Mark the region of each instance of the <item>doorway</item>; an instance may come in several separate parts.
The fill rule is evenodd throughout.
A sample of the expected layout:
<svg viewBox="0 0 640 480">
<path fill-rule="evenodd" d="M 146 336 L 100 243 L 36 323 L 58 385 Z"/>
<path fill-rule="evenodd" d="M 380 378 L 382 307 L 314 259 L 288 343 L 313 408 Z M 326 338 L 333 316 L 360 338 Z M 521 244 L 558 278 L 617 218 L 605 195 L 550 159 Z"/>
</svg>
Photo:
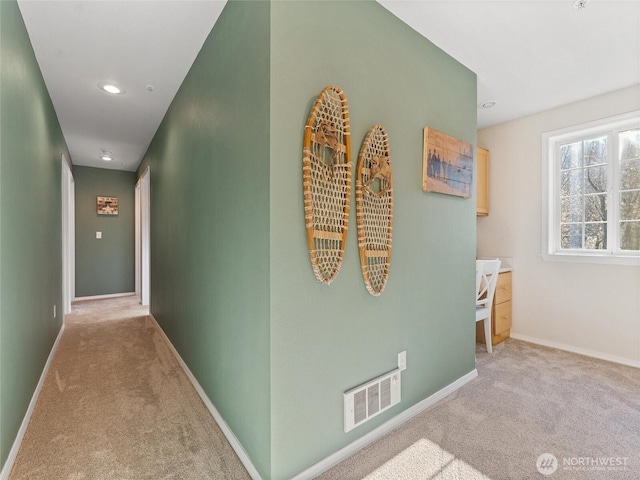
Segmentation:
<svg viewBox="0 0 640 480">
<path fill-rule="evenodd" d="M 138 180 L 135 187 L 135 284 L 136 294 L 140 299 L 140 303 L 144 306 L 150 306 L 150 170 L 148 166 Z"/>
<path fill-rule="evenodd" d="M 62 308 L 63 316 L 71 313 L 71 304 L 75 296 L 75 185 L 73 175 L 70 167 L 64 154 L 62 154 L 61 184 L 62 210 Z"/>
</svg>

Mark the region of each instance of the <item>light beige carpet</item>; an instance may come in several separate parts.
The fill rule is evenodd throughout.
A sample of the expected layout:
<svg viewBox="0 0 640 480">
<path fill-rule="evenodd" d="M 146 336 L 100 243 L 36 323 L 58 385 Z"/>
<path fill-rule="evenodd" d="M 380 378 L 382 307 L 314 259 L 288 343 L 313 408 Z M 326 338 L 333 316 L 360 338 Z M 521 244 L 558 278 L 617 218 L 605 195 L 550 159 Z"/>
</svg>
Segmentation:
<svg viewBox="0 0 640 480">
<path fill-rule="evenodd" d="M 640 480 L 640 370 L 515 340 L 496 346 L 493 356 L 477 348 L 477 365 L 479 377 L 448 397 L 320 476 L 318 480 L 485 480 L 522 480 L 546 478 L 554 480 Z M 538 458 L 545 453 L 553 455 L 543 457 L 538 465 Z"/>
<path fill-rule="evenodd" d="M 318 477 L 322 480 L 522 480 L 546 478 L 561 480 L 640 480 L 640 370 L 513 340 L 497 346 L 493 356 L 478 348 L 477 353 L 479 377 L 389 434 Z M 114 479 L 225 479 L 250 478 L 166 345 L 133 297 L 106 301 L 84 302 L 75 305 L 24 439 L 10 479 L 83 480 Z M 554 455 L 543 457 L 544 463 L 536 464 L 541 454 Z"/>
<path fill-rule="evenodd" d="M 11 480 L 177 479 L 248 479 L 248 474 L 196 392 L 165 342 L 134 296 L 114 299 L 82 302 L 76 303 L 64 331 L 10 476 Z"/>
</svg>

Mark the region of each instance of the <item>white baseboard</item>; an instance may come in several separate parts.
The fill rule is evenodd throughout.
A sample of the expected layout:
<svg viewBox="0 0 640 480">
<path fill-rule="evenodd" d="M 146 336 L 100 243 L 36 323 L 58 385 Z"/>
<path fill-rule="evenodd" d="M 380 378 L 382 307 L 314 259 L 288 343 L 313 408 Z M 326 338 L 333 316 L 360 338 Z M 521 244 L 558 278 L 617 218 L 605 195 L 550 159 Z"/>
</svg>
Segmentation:
<svg viewBox="0 0 640 480">
<path fill-rule="evenodd" d="M 114 298 L 130 296 L 136 295 L 136 292 L 125 292 L 123 293 L 109 294 L 92 296 L 76 297 L 73 300 L 73 302 L 78 302 L 92 300 L 96 300 Z"/>
<path fill-rule="evenodd" d="M 510 336 L 515 339 L 539 345 L 557 349 L 590 357 L 611 362 L 640 368 L 640 361 L 608 354 L 591 350 L 581 348 L 570 345 L 555 342 L 519 334 L 515 333 L 511 333 Z"/>
<path fill-rule="evenodd" d="M 7 480 L 12 469 L 25 433 L 44 383 L 45 378 L 48 372 L 65 327 L 64 321 L 49 354 L 43 370 L 24 417 L 13 444 L 6 461 L 0 473 L 0 480 Z"/>
<path fill-rule="evenodd" d="M 460 388 L 479 375 L 475 369 L 420 402 L 397 415 L 375 429 L 305 470 L 296 475 L 292 480 L 304 480 L 316 477 L 412 418 Z M 250 475 L 253 480 L 262 480 L 260 473 L 256 469 L 242 445 L 209 398 L 154 317 L 149 315 L 157 330 L 164 339 L 192 384 Z M 63 333 L 65 327 L 63 323 L 50 352 L 42 373 L 9 454 L 0 474 L 0 480 L 7 480 L 12 469 L 45 379 Z M 119 294 L 116 296 L 123 296 L 131 294 Z M 523 340 L 528 341 L 522 336 L 518 337 Z"/>
<path fill-rule="evenodd" d="M 475 369 L 432 395 L 394 417 L 372 431 L 298 474 L 291 480 L 305 480 L 313 478 L 319 475 L 404 423 L 447 396 L 478 376 L 478 371 Z M 248 455 L 235 435 L 211 401 L 173 345 L 157 322 L 153 315 L 148 315 L 161 335 L 167 343 L 184 371 L 224 434 L 250 475 L 253 480 L 262 480 L 262 477 L 251 461 Z"/>
<path fill-rule="evenodd" d="M 478 371 L 475 369 L 437 392 L 397 415 L 375 429 L 296 475 L 292 480 L 306 480 L 314 478 L 341 462 L 355 453 L 388 433 L 460 388 L 464 385 L 478 376 Z"/>
<path fill-rule="evenodd" d="M 261 475 L 251 461 L 247 453 L 240 442 L 211 401 L 204 390 L 179 354 L 154 317 L 150 314 L 149 316 L 158 331 L 164 339 L 175 356 L 184 371 L 207 408 L 215 419 L 218 425 L 245 467 L 253 480 L 262 480 Z"/>
</svg>

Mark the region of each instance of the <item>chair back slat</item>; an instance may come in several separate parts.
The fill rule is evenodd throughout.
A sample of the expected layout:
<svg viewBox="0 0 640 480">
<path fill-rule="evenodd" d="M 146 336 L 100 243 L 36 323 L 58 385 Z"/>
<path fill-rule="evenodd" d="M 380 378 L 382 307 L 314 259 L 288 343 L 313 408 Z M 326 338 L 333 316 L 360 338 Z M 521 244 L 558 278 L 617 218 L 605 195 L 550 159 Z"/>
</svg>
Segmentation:
<svg viewBox="0 0 640 480">
<path fill-rule="evenodd" d="M 482 305 L 491 308 L 495 291 L 499 271 L 501 263 L 500 259 L 494 260 L 476 260 L 476 305 Z"/>
<path fill-rule="evenodd" d="M 488 354 L 493 352 L 492 339 L 492 323 L 491 319 L 492 313 L 492 306 L 496 288 L 501 261 L 498 259 L 494 260 L 476 260 L 476 322 L 483 321 L 484 325 L 484 335 Z"/>
</svg>

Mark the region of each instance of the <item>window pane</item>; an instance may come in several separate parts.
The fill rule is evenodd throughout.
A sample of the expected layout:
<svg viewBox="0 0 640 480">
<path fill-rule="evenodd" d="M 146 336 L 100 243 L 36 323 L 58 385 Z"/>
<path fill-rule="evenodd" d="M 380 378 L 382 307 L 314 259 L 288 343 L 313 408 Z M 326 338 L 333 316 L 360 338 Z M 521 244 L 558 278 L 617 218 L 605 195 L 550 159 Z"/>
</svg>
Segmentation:
<svg viewBox="0 0 640 480">
<path fill-rule="evenodd" d="M 573 196 L 571 197 L 566 197 L 561 199 L 561 223 L 570 222 L 583 222 L 583 196 Z"/>
<path fill-rule="evenodd" d="M 585 224 L 585 248 L 590 249 L 607 249 L 606 240 L 606 224 L 599 223 L 597 224 Z"/>
<path fill-rule="evenodd" d="M 620 186 L 622 190 L 635 189 L 640 189 L 640 129 L 633 129 L 619 133 L 620 145 Z M 620 246 L 621 250 L 640 251 L 640 215 L 640 190 L 620 192 L 620 204 L 619 208 L 621 220 L 634 220 L 620 223 Z"/>
<path fill-rule="evenodd" d="M 629 192 L 622 192 L 620 195 L 620 220 L 640 220 L 640 191 L 631 191 Z"/>
<path fill-rule="evenodd" d="M 607 191 L 607 166 L 597 166 L 595 167 L 590 167 L 585 169 L 585 193 L 598 193 Z"/>
<path fill-rule="evenodd" d="M 581 194 L 583 193 L 583 169 L 575 170 L 563 171 L 561 174 L 561 196 L 565 196 Z"/>
<path fill-rule="evenodd" d="M 620 183 L 621 189 L 640 189 L 640 159 L 635 159 L 631 160 L 625 160 L 621 161 L 621 165 L 620 176 L 621 181 Z"/>
<path fill-rule="evenodd" d="M 551 220 L 555 223 L 548 228 L 550 244 L 549 255 L 568 253 L 572 261 L 576 255 L 598 257 L 598 261 L 608 262 L 606 253 L 611 255 L 612 262 L 618 262 L 615 256 L 640 258 L 640 126 L 636 112 L 547 133 L 543 135 L 546 145 L 545 150 L 552 156 L 543 165 L 545 178 L 553 180 L 542 199 L 545 206 L 545 223 Z"/>
<path fill-rule="evenodd" d="M 635 159 L 640 158 L 640 129 L 634 129 L 619 133 L 620 145 L 620 156 L 621 160 Z"/>
<path fill-rule="evenodd" d="M 607 156 L 606 137 L 589 140 L 584 142 L 584 156 L 585 166 L 603 164 L 607 164 Z"/>
<path fill-rule="evenodd" d="M 570 144 L 560 146 L 560 168 L 563 170 L 571 168 L 582 167 L 582 142 L 577 142 Z"/>
<path fill-rule="evenodd" d="M 640 222 L 622 222 L 620 228 L 620 248 L 623 250 L 629 250 L 640 251 Z"/>
<path fill-rule="evenodd" d="M 585 196 L 585 221 L 589 222 L 600 221 L 607 221 L 607 198 L 606 194 L 599 194 L 597 195 L 591 195 Z"/>
<path fill-rule="evenodd" d="M 569 225 L 561 225 L 561 248 L 568 249 L 578 249 L 582 248 L 582 224 L 571 224 Z"/>
</svg>

